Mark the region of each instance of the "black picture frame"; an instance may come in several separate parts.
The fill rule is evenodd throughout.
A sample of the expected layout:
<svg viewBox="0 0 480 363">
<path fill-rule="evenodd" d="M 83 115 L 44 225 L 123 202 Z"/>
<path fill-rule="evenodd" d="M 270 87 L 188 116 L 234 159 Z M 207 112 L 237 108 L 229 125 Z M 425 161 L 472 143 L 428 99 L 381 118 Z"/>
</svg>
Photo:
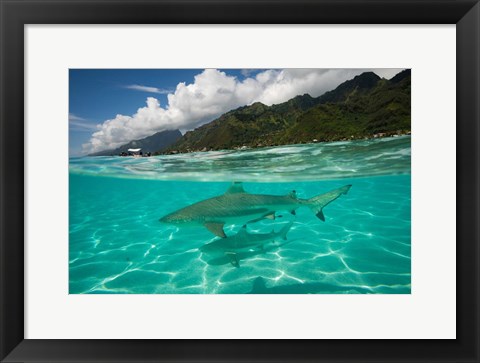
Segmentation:
<svg viewBox="0 0 480 363">
<path fill-rule="evenodd" d="M 480 5 L 478 0 L 391 1 L 385 0 L 300 1 L 288 0 L 273 1 L 157 0 L 76 0 L 0 0 L 1 26 L 0 171 L 1 230 L 0 359 L 5 362 L 91 362 L 95 361 L 110 362 L 167 362 L 220 362 L 304 362 L 308 361 L 349 362 L 479 362 L 479 201 L 479 182 L 480 18 Z M 456 142 L 457 162 L 457 206 L 456 215 L 457 237 L 457 316 L 457 339 L 451 340 L 94 340 L 28 340 L 24 338 L 24 86 L 24 25 L 29 24 L 162 24 L 214 24 L 218 23 L 249 24 L 456 24 L 457 96 Z M 455 216 L 454 211 L 444 211 Z"/>
</svg>

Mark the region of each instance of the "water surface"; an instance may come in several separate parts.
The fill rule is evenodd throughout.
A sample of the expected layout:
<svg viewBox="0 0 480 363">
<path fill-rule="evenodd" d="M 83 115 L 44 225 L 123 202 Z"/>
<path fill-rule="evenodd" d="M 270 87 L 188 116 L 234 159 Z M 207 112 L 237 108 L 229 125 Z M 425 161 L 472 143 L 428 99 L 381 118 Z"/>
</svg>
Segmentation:
<svg viewBox="0 0 480 363">
<path fill-rule="evenodd" d="M 287 146 L 237 151 L 223 151 L 161 156 L 148 158 L 90 157 L 70 159 L 70 196 L 69 271 L 70 293 L 195 293 L 411 293 L 411 211 L 410 136 L 372 140 Z M 322 222 L 307 208 L 298 209 L 296 216 L 281 210 L 276 221 L 265 220 L 248 225 L 248 233 L 267 233 L 280 230 L 287 222 L 294 221 L 285 245 L 261 251 L 255 250 L 236 267 L 229 263 L 213 264 L 209 256 L 199 251 L 200 246 L 218 239 L 205 228 L 181 228 L 160 223 L 159 218 L 182 207 L 224 193 L 232 181 L 243 181 L 245 190 L 250 193 L 284 195 L 295 189 L 299 198 L 309 198 L 347 184 L 353 185 L 349 193 L 324 208 L 326 221 Z M 226 224 L 225 231 L 228 236 L 236 234 L 242 226 Z"/>
</svg>

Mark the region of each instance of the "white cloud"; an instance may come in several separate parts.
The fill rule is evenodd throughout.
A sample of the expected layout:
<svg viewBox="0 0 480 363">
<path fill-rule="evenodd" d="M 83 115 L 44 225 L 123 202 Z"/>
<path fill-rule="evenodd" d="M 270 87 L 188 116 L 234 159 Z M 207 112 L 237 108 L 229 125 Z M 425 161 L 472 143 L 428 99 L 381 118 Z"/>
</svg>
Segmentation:
<svg viewBox="0 0 480 363">
<path fill-rule="evenodd" d="M 248 77 L 257 71 L 256 69 L 243 69 L 239 72 L 245 77 Z"/>
<path fill-rule="evenodd" d="M 167 94 L 171 92 L 171 90 L 163 89 L 158 88 L 154 87 L 139 85 L 133 84 L 135 85 L 129 85 L 125 86 L 125 88 L 139 91 L 151 93 L 163 94 Z"/>
<path fill-rule="evenodd" d="M 267 105 L 277 104 L 288 100 L 296 96 L 307 93 L 314 97 L 319 96 L 328 91 L 333 89 L 341 83 L 357 75 L 370 70 L 364 69 L 299 69 L 267 70 L 259 73 L 254 77 L 245 78 L 241 81 L 235 77 L 214 69 L 206 69 L 196 76 L 192 84 L 179 83 L 174 92 L 168 94 L 168 105 L 161 107 L 158 100 L 152 97 L 147 98 L 145 107 L 139 108 L 135 114 L 130 116 L 118 115 L 98 126 L 98 130 L 93 134 L 89 142 L 83 145 L 84 152 L 89 153 L 118 147 L 132 140 L 142 138 L 163 130 L 179 129 L 183 131 L 190 130 L 214 119 L 224 113 L 235 108 L 257 102 L 261 102 Z M 401 69 L 395 70 L 382 70 L 382 76 L 398 73 Z"/>
<path fill-rule="evenodd" d="M 97 129 L 97 125 L 91 123 L 86 119 L 70 113 L 69 116 L 69 125 L 71 130 L 76 131 L 92 131 Z"/>
</svg>

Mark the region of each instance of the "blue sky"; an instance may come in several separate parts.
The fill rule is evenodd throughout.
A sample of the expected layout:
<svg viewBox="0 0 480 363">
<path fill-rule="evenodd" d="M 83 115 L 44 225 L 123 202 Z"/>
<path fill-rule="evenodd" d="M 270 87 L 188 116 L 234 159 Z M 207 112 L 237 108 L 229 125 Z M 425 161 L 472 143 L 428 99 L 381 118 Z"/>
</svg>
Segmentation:
<svg viewBox="0 0 480 363">
<path fill-rule="evenodd" d="M 315 97 L 366 70 L 322 69 L 290 69 L 284 70 L 268 69 L 256 70 L 220 69 L 71 69 L 69 73 L 69 151 L 71 156 L 83 154 L 117 147 L 134 139 L 142 138 L 163 130 L 177 128 L 184 132 L 214 119 L 223 113 L 237 107 L 259 101 L 268 105 L 283 102 L 299 94 L 308 93 Z M 401 70 L 373 70 L 382 77 L 390 78 Z"/>
<path fill-rule="evenodd" d="M 163 106 L 167 105 L 167 94 L 175 91 L 177 84 L 181 82 L 192 83 L 195 75 L 200 74 L 204 69 L 71 69 L 69 73 L 69 102 L 70 126 L 69 130 L 70 150 L 70 155 L 77 155 L 82 153 L 82 144 L 88 142 L 92 133 L 96 130 L 95 126 L 102 123 L 106 120 L 114 118 L 118 114 L 131 115 L 135 113 L 139 107 L 143 107 L 148 96 L 154 96 Z M 242 74 L 252 76 L 260 70 L 245 71 L 234 69 L 236 70 L 224 70 L 228 74 L 243 79 L 247 78 Z M 159 89 L 157 90 L 143 89 L 133 86 L 141 86 Z"/>
</svg>

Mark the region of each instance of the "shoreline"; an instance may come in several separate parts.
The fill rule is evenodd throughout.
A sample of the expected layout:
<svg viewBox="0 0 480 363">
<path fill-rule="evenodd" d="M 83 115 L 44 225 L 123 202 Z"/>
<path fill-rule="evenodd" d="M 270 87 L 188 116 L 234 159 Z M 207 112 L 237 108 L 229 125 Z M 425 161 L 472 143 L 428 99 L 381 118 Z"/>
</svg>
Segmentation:
<svg viewBox="0 0 480 363">
<path fill-rule="evenodd" d="M 404 136 L 411 136 L 411 130 L 398 130 L 394 132 L 382 132 L 367 136 L 357 136 L 353 135 L 349 138 L 341 138 L 329 140 L 321 140 L 313 139 L 310 141 L 303 141 L 295 143 L 281 144 L 268 144 L 244 145 L 226 149 L 214 149 L 212 148 L 208 149 L 205 147 L 201 149 L 189 149 L 186 151 L 172 150 L 161 152 L 152 152 L 150 156 L 146 156 L 144 157 L 164 156 L 205 152 L 220 151 L 240 151 L 258 149 L 276 147 L 298 145 L 302 145 L 324 143 L 342 142 L 349 141 L 368 140 L 399 137 Z M 115 154 L 117 155 L 99 156 L 95 155 L 73 156 L 76 157 L 129 157 L 135 157 L 133 156 L 124 156 Z M 141 156 L 137 156 L 137 158 L 142 158 Z"/>
<path fill-rule="evenodd" d="M 376 139 L 391 138 L 403 136 L 411 136 L 411 130 L 400 130 L 393 132 L 386 132 L 378 133 L 368 136 L 355 136 L 353 135 L 349 138 L 342 138 L 331 140 L 321 140 L 313 139 L 309 141 L 295 143 L 283 144 L 264 144 L 250 145 L 252 146 L 246 145 L 238 146 L 233 148 L 225 149 L 214 149 L 212 148 L 208 149 L 205 147 L 201 149 L 182 151 L 174 150 L 157 153 L 157 152 L 152 155 L 154 156 L 171 155 L 184 154 L 204 152 L 221 151 L 239 151 L 257 149 L 275 147 L 297 145 L 302 145 L 324 143 L 329 143 L 347 141 L 369 140 Z"/>
</svg>

